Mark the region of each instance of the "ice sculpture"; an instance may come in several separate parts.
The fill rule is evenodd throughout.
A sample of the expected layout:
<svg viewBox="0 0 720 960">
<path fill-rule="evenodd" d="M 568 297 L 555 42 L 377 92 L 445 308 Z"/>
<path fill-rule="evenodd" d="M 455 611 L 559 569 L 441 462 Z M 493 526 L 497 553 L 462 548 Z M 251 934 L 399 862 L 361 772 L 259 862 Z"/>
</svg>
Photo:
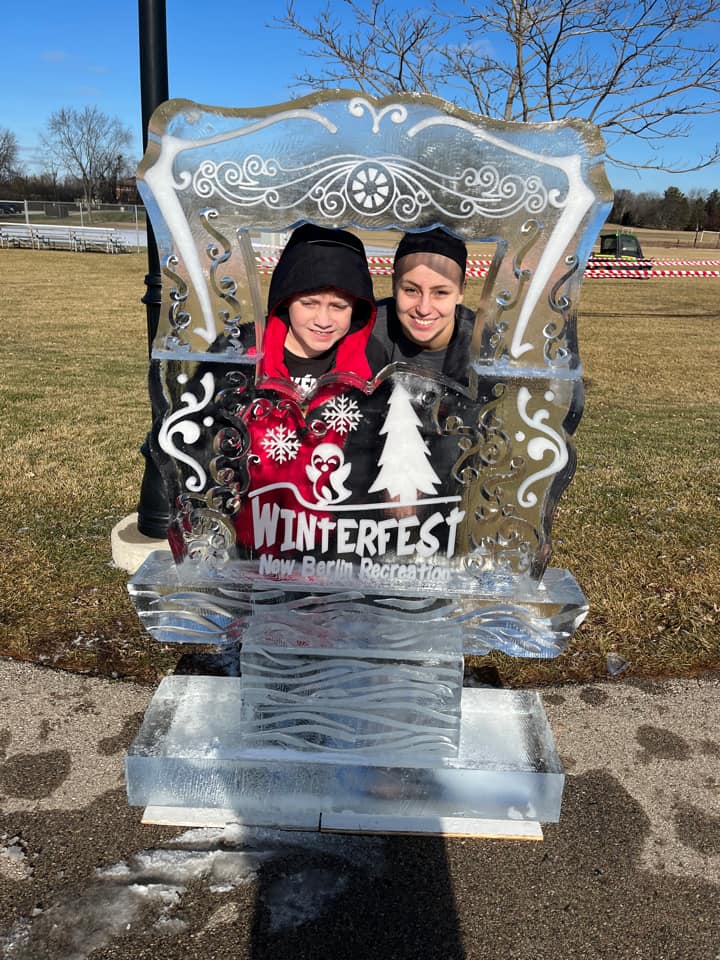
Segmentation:
<svg viewBox="0 0 720 960">
<path fill-rule="evenodd" d="M 155 455 L 172 497 L 171 554 L 154 554 L 129 584 L 137 611 L 151 634 L 161 641 L 242 645 L 241 678 L 169 678 L 161 687 L 127 760 L 130 802 L 169 807 L 231 808 L 251 821 L 313 824 L 338 814 L 552 820 L 559 816 L 563 774 L 537 696 L 461 688 L 463 655 L 498 649 L 515 656 L 552 657 L 562 651 L 587 613 L 586 599 L 570 572 L 549 567 L 553 511 L 575 468 L 571 438 L 582 412 L 583 392 L 575 313 L 583 268 L 611 201 L 598 130 L 584 121 L 518 125 L 480 118 L 433 98 L 409 96 L 375 100 L 350 93 L 323 93 L 275 107 L 235 111 L 170 100 L 154 113 L 138 183 L 157 235 L 165 275 L 162 318 L 153 350 L 165 413 L 155 429 Z M 390 364 L 369 382 L 348 374 L 327 374 L 308 395 L 290 381 L 255 377 L 255 364 L 263 352 L 264 308 L 257 272 L 262 232 L 284 232 L 301 222 L 354 229 L 417 231 L 441 225 L 468 241 L 491 241 L 496 250 L 479 294 L 466 377 L 454 381 L 418 365 Z"/>
</svg>

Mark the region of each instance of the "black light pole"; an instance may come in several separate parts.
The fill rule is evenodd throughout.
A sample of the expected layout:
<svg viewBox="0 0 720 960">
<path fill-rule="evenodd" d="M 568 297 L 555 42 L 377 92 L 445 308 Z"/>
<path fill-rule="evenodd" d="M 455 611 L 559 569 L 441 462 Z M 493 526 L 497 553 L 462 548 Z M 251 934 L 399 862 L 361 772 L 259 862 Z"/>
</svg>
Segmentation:
<svg viewBox="0 0 720 960">
<path fill-rule="evenodd" d="M 139 0 L 139 45 L 143 150 L 147 148 L 147 131 L 150 118 L 155 108 L 168 98 L 168 73 L 166 15 L 165 0 Z M 150 454 L 150 433 L 140 449 L 146 460 L 138 507 L 138 530 L 148 537 L 161 538 L 166 536 L 169 519 L 169 511 L 164 482 Z M 160 315 L 162 282 L 158 250 L 149 219 L 147 225 L 147 246 L 148 272 L 145 278 L 146 292 L 141 301 L 146 305 L 149 369 L 149 389 L 153 424 L 157 418 L 160 393 L 159 375 L 156 364 L 150 363 L 150 353 L 157 330 Z"/>
</svg>

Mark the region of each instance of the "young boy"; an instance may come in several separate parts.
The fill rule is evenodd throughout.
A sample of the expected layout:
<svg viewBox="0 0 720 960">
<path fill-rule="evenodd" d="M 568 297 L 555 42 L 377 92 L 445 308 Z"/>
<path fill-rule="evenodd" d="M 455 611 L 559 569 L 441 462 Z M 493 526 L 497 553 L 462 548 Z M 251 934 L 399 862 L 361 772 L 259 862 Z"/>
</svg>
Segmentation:
<svg viewBox="0 0 720 960">
<path fill-rule="evenodd" d="M 401 361 L 422 367 L 467 384 L 470 350 L 475 314 L 463 305 L 467 251 L 465 244 L 439 227 L 425 232 L 405 234 L 399 244 L 394 258 L 393 297 L 380 301 L 373 340 L 389 354 L 389 362 Z"/>
<path fill-rule="evenodd" d="M 272 275 L 268 299 L 268 312 L 258 372 L 263 377 L 292 379 L 306 392 L 312 389 L 320 377 L 329 372 L 353 373 L 367 381 L 387 360 L 380 344 L 370 341 L 376 310 L 371 280 L 364 247 L 359 238 L 346 231 L 307 224 L 296 229 L 291 236 Z"/>
</svg>

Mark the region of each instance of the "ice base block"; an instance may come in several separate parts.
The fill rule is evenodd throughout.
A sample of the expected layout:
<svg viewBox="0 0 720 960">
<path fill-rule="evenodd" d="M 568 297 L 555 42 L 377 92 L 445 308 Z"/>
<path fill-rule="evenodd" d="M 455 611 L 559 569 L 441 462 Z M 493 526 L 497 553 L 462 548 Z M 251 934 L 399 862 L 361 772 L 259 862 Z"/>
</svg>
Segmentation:
<svg viewBox="0 0 720 960">
<path fill-rule="evenodd" d="M 297 750 L 253 748 L 246 746 L 242 718 L 241 677 L 173 676 L 164 679 L 153 697 L 140 730 L 125 759 L 129 804 L 153 808 L 153 816 L 166 807 L 176 822 L 178 808 L 232 811 L 237 819 L 249 824 L 315 830 L 337 823 L 368 822 L 381 818 L 385 823 L 413 824 L 412 832 L 442 833 L 442 823 L 451 820 L 455 824 L 480 820 L 558 822 L 565 776 L 538 693 L 466 687 L 462 692 L 459 751 L 455 757 L 421 763 L 415 759 L 385 765 L 354 750 Z"/>
</svg>

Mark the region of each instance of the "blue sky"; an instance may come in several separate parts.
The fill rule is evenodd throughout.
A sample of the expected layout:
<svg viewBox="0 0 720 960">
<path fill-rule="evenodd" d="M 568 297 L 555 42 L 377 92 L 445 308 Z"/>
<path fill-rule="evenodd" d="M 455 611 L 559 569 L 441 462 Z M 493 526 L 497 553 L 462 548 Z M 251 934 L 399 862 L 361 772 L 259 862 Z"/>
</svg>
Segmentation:
<svg viewBox="0 0 720 960">
<path fill-rule="evenodd" d="M 63 106 L 95 105 L 108 114 L 119 117 L 135 136 L 134 157 L 140 159 L 141 133 L 137 22 L 137 3 L 133 0 L 107 5 L 97 0 L 31 0 L 5 5 L 0 58 L 0 125 L 15 132 L 21 148 L 21 161 L 28 167 L 37 169 L 39 139 L 50 113 Z M 207 6 L 195 0 L 167 0 L 169 76 L 170 96 L 227 106 L 256 106 L 283 101 L 304 91 L 293 85 L 295 76 L 304 69 L 297 36 L 266 25 L 285 11 L 285 0 L 229 2 Z M 608 176 L 615 188 L 662 191 L 671 184 L 683 190 L 720 188 L 720 164 L 709 168 L 684 175 L 644 171 L 640 174 L 608 166 Z M 689 158 L 709 149 L 720 137 L 720 124 L 715 116 L 696 121 L 690 139 L 668 142 L 668 154 L 673 165 L 686 166 Z M 297 0 L 296 9 L 311 14 L 323 8 L 323 0 Z M 631 155 L 632 143 L 616 152 Z"/>
</svg>

